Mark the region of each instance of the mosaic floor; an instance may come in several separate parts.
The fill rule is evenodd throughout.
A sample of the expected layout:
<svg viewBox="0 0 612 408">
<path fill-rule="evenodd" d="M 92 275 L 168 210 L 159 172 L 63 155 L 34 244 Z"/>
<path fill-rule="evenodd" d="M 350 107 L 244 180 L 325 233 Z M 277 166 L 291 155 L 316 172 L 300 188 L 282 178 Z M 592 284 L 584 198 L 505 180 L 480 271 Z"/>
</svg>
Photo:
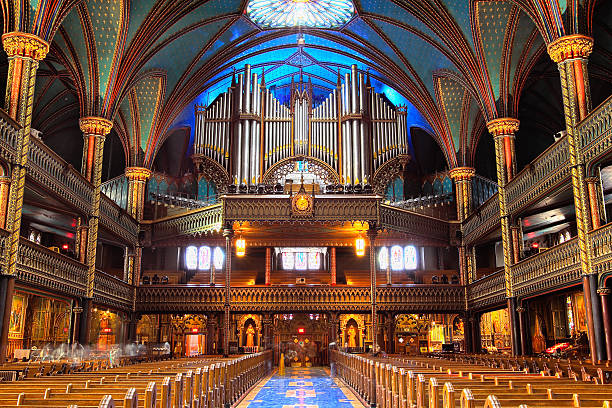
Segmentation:
<svg viewBox="0 0 612 408">
<path fill-rule="evenodd" d="M 238 406 L 238 408 L 269 408 L 330 408 L 334 407 L 343 408 L 349 408 L 353 407 L 364 408 L 355 395 L 339 381 L 329 376 L 329 371 L 319 367 L 310 368 L 286 368 L 286 375 L 282 376 L 275 374 L 260 381 Z"/>
</svg>

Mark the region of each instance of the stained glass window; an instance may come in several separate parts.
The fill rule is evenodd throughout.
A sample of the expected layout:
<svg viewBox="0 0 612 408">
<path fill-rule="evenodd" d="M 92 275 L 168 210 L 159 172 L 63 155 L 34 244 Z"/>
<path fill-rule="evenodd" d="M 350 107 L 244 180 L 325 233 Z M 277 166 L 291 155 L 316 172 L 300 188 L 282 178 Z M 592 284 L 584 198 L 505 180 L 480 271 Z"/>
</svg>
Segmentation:
<svg viewBox="0 0 612 408">
<path fill-rule="evenodd" d="M 223 266 L 224 260 L 224 255 L 223 251 L 220 247 L 216 247 L 213 252 L 213 265 L 216 270 L 221 270 Z"/>
<path fill-rule="evenodd" d="M 379 267 L 381 270 L 385 270 L 388 268 L 389 258 L 389 252 L 387 247 L 381 247 L 379 251 L 378 257 Z"/>
<path fill-rule="evenodd" d="M 301 26 L 323 28 L 332 28 L 341 26 L 346 23 L 351 19 L 355 12 L 354 6 L 351 0 L 250 0 L 247 7 L 247 16 L 257 24 L 265 28 L 283 28 Z"/>
<path fill-rule="evenodd" d="M 198 248 L 194 246 L 190 246 L 186 248 L 185 255 L 185 264 L 187 269 L 189 270 L 193 270 L 197 269 L 198 265 Z"/>
<path fill-rule="evenodd" d="M 292 252 L 283 252 L 282 255 L 282 261 L 283 269 L 287 270 L 291 270 L 294 269 L 294 253 Z"/>
<path fill-rule="evenodd" d="M 198 261 L 198 269 L 201 270 L 208 270 L 210 269 L 211 261 L 211 252 L 210 247 L 206 246 L 202 246 L 199 248 Z"/>
<path fill-rule="evenodd" d="M 417 268 L 417 252 L 415 247 L 413 246 L 406 246 L 404 249 L 404 268 L 407 270 L 413 270 Z"/>
<path fill-rule="evenodd" d="M 321 255 L 319 252 L 309 252 L 308 255 L 308 269 L 312 270 L 316 270 L 320 269 L 320 265 Z"/>
<path fill-rule="evenodd" d="M 400 246 L 396 245 L 396 246 L 391 247 L 391 266 L 392 270 L 397 271 L 402 270 L 403 268 L 403 248 Z"/>
<path fill-rule="evenodd" d="M 296 252 L 295 255 L 295 269 L 298 270 L 306 270 L 307 268 L 307 260 L 306 253 L 304 252 Z"/>
</svg>

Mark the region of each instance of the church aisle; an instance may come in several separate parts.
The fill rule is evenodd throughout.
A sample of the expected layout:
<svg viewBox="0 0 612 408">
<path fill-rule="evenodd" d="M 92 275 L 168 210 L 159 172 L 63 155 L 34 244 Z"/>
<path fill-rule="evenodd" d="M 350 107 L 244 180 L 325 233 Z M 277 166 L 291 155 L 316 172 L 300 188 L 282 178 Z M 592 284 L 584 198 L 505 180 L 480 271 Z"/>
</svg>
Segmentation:
<svg viewBox="0 0 612 408">
<path fill-rule="evenodd" d="M 310 368 L 287 368 L 285 376 L 279 376 L 277 372 L 273 375 L 261 381 L 245 398 L 238 406 L 238 408 L 329 408 L 335 407 L 342 408 L 364 408 L 354 394 L 339 381 L 331 378 L 328 371 L 320 367 Z"/>
</svg>

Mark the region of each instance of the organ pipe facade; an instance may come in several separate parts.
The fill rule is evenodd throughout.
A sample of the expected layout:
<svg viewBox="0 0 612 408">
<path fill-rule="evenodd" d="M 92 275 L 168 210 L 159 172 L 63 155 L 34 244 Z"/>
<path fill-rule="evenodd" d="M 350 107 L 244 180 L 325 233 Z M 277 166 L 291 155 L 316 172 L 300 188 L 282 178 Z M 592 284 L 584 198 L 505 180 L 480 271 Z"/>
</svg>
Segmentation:
<svg viewBox="0 0 612 408">
<path fill-rule="evenodd" d="M 400 155 L 408 154 L 406 107 L 394 107 L 384 96 L 373 91 L 369 79 L 354 66 L 342 79 L 339 75 L 337 86 L 324 101 L 314 106 L 311 81 L 304 82 L 302 76 L 297 83 L 292 80 L 289 106 L 281 103 L 265 85 L 265 78 L 251 71 L 251 67 L 246 64 L 244 72 L 233 79 L 228 91 L 220 95 L 208 106 L 195 106 L 195 134 L 194 157 L 205 157 L 216 162 L 227 171 L 236 184 L 258 184 L 266 171 L 282 160 L 290 158 L 314 158 L 334 169 L 344 184 L 365 184 L 384 163 Z"/>
</svg>

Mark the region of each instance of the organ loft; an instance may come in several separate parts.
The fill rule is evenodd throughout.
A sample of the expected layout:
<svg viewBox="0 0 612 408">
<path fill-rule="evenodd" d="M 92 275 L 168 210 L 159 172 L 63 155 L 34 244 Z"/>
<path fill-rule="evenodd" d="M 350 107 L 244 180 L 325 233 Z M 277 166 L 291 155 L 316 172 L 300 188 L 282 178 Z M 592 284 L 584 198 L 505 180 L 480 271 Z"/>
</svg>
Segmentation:
<svg viewBox="0 0 612 408">
<path fill-rule="evenodd" d="M 0 119 L 0 406 L 195 408 L 244 407 L 380 407 L 385 408 L 610 407 L 612 391 L 612 159 L 611 2 L 603 0 L 568 1 L 346 0 L 243 0 L 166 2 L 158 0 L 26 0 L 4 4 L 0 80 L 5 94 Z"/>
</svg>

